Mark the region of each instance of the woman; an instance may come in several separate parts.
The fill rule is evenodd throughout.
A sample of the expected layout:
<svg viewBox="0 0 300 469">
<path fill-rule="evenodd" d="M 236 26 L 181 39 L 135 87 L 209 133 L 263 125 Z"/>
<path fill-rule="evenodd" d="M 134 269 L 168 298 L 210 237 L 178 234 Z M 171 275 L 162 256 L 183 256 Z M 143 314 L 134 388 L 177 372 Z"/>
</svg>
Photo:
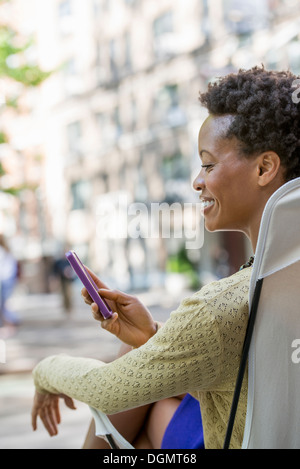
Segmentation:
<svg viewBox="0 0 300 469">
<path fill-rule="evenodd" d="M 72 407 L 74 397 L 109 414 L 115 414 L 186 393 L 191 393 L 200 402 L 206 448 L 222 448 L 248 319 L 248 293 L 251 268 L 244 268 L 230 277 L 207 285 L 191 297 L 184 300 L 163 327 L 158 329 L 149 312 L 135 298 L 109 290 L 101 291 L 117 313 L 105 327 L 135 348 L 108 365 L 95 360 L 57 356 L 45 358 L 34 370 L 36 393 L 32 413 L 33 429 L 39 415 L 49 432 L 57 432 L 58 410 L 58 395 L 63 394 Z M 201 169 L 194 182 L 194 189 L 198 191 L 203 207 L 206 229 L 210 231 L 229 230 L 241 231 L 250 239 L 254 254 L 256 246 L 262 213 L 269 198 L 285 182 L 300 175 L 300 136 L 299 107 L 292 100 L 294 77 L 290 72 L 270 72 L 257 68 L 232 74 L 209 86 L 208 91 L 200 96 L 200 101 L 210 112 L 199 133 L 199 153 L 201 160 Z M 243 384 L 231 441 L 231 448 L 241 448 L 247 404 L 247 374 Z"/>
</svg>

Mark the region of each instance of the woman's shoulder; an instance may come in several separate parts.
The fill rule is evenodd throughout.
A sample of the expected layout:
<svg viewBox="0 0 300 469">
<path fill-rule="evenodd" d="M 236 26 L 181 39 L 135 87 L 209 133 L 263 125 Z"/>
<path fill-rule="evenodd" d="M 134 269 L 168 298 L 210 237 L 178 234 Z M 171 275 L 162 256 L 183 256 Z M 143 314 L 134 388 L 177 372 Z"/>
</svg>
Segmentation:
<svg viewBox="0 0 300 469">
<path fill-rule="evenodd" d="M 211 299 L 220 295 L 224 295 L 228 292 L 244 294 L 248 294 L 252 269 L 252 267 L 248 267 L 237 272 L 233 274 L 228 277 L 216 280 L 209 283 L 204 286 L 197 292 L 192 296 L 195 298 L 199 298 L 200 295 L 202 298 Z"/>
<path fill-rule="evenodd" d="M 174 350 L 175 339 L 182 347 L 184 343 L 192 343 L 192 348 L 197 344 L 198 350 L 200 346 L 211 351 L 212 344 L 215 344 L 215 352 L 220 355 L 220 350 L 223 346 L 224 335 L 227 334 L 229 339 L 235 335 L 234 343 L 239 343 L 239 335 L 234 332 L 243 330 L 247 321 L 248 313 L 248 295 L 252 268 L 249 267 L 243 271 L 240 271 L 226 278 L 211 282 L 203 287 L 197 292 L 183 299 L 177 309 L 171 313 L 169 319 L 155 337 L 155 341 L 159 340 L 165 345 L 167 336 L 171 342 Z"/>
</svg>

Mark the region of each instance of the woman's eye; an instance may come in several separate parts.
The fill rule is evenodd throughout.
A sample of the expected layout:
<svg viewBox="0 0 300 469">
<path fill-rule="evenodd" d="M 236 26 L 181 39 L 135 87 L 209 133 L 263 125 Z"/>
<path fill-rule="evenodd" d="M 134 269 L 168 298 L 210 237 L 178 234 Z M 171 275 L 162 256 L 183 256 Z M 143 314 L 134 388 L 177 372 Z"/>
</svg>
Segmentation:
<svg viewBox="0 0 300 469">
<path fill-rule="evenodd" d="M 201 165 L 201 167 L 205 169 L 206 173 L 207 172 L 211 169 L 212 169 L 214 165 L 212 164 L 209 164 L 205 165 Z"/>
</svg>

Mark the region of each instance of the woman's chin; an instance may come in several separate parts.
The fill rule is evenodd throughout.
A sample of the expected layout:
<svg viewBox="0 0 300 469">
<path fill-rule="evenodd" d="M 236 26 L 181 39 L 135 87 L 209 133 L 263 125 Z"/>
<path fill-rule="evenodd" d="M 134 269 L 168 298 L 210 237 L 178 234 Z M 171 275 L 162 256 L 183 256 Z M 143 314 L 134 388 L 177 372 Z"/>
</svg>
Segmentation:
<svg viewBox="0 0 300 469">
<path fill-rule="evenodd" d="M 219 231 L 223 229 L 222 228 L 218 226 L 220 225 L 208 219 L 205 219 L 205 229 L 209 232 Z"/>
<path fill-rule="evenodd" d="M 215 221 L 209 220 L 205 220 L 205 227 L 206 231 L 210 232 L 225 231 L 235 231 L 235 229 L 227 226 L 227 225 L 222 224 Z"/>
</svg>

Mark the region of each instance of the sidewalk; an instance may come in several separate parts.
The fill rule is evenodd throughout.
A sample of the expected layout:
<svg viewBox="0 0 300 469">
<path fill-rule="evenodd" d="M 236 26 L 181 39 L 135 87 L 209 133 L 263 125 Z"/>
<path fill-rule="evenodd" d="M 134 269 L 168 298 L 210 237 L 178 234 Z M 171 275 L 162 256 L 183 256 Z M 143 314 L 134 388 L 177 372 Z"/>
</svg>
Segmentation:
<svg viewBox="0 0 300 469">
<path fill-rule="evenodd" d="M 0 365 L 0 449 L 39 449 L 44 448 L 55 449 L 64 448 L 69 449 L 81 447 L 91 418 L 88 406 L 76 401 L 77 411 L 72 411 L 61 406 L 62 421 L 59 435 L 51 439 L 40 423 L 37 432 L 33 433 L 31 429 L 30 418 L 31 407 L 34 390 L 31 374 L 32 368 L 43 358 L 51 354 L 66 353 L 75 356 L 80 356 L 96 358 L 106 362 L 114 359 L 121 343 L 115 337 L 103 330 L 99 324 L 93 319 L 88 306 L 84 304 L 79 294 L 75 300 L 75 305 L 71 315 L 67 317 L 62 309 L 60 295 L 35 295 L 29 296 L 15 295 L 11 302 L 14 309 L 18 312 L 21 323 L 13 336 L 5 339 L 6 363 Z M 164 291 L 142 292 L 137 295 L 150 310 L 156 319 L 162 321 L 166 320 L 170 312 L 176 308 L 181 299 L 175 297 L 171 298 Z M 186 295 L 181 293 L 180 298 Z"/>
</svg>

